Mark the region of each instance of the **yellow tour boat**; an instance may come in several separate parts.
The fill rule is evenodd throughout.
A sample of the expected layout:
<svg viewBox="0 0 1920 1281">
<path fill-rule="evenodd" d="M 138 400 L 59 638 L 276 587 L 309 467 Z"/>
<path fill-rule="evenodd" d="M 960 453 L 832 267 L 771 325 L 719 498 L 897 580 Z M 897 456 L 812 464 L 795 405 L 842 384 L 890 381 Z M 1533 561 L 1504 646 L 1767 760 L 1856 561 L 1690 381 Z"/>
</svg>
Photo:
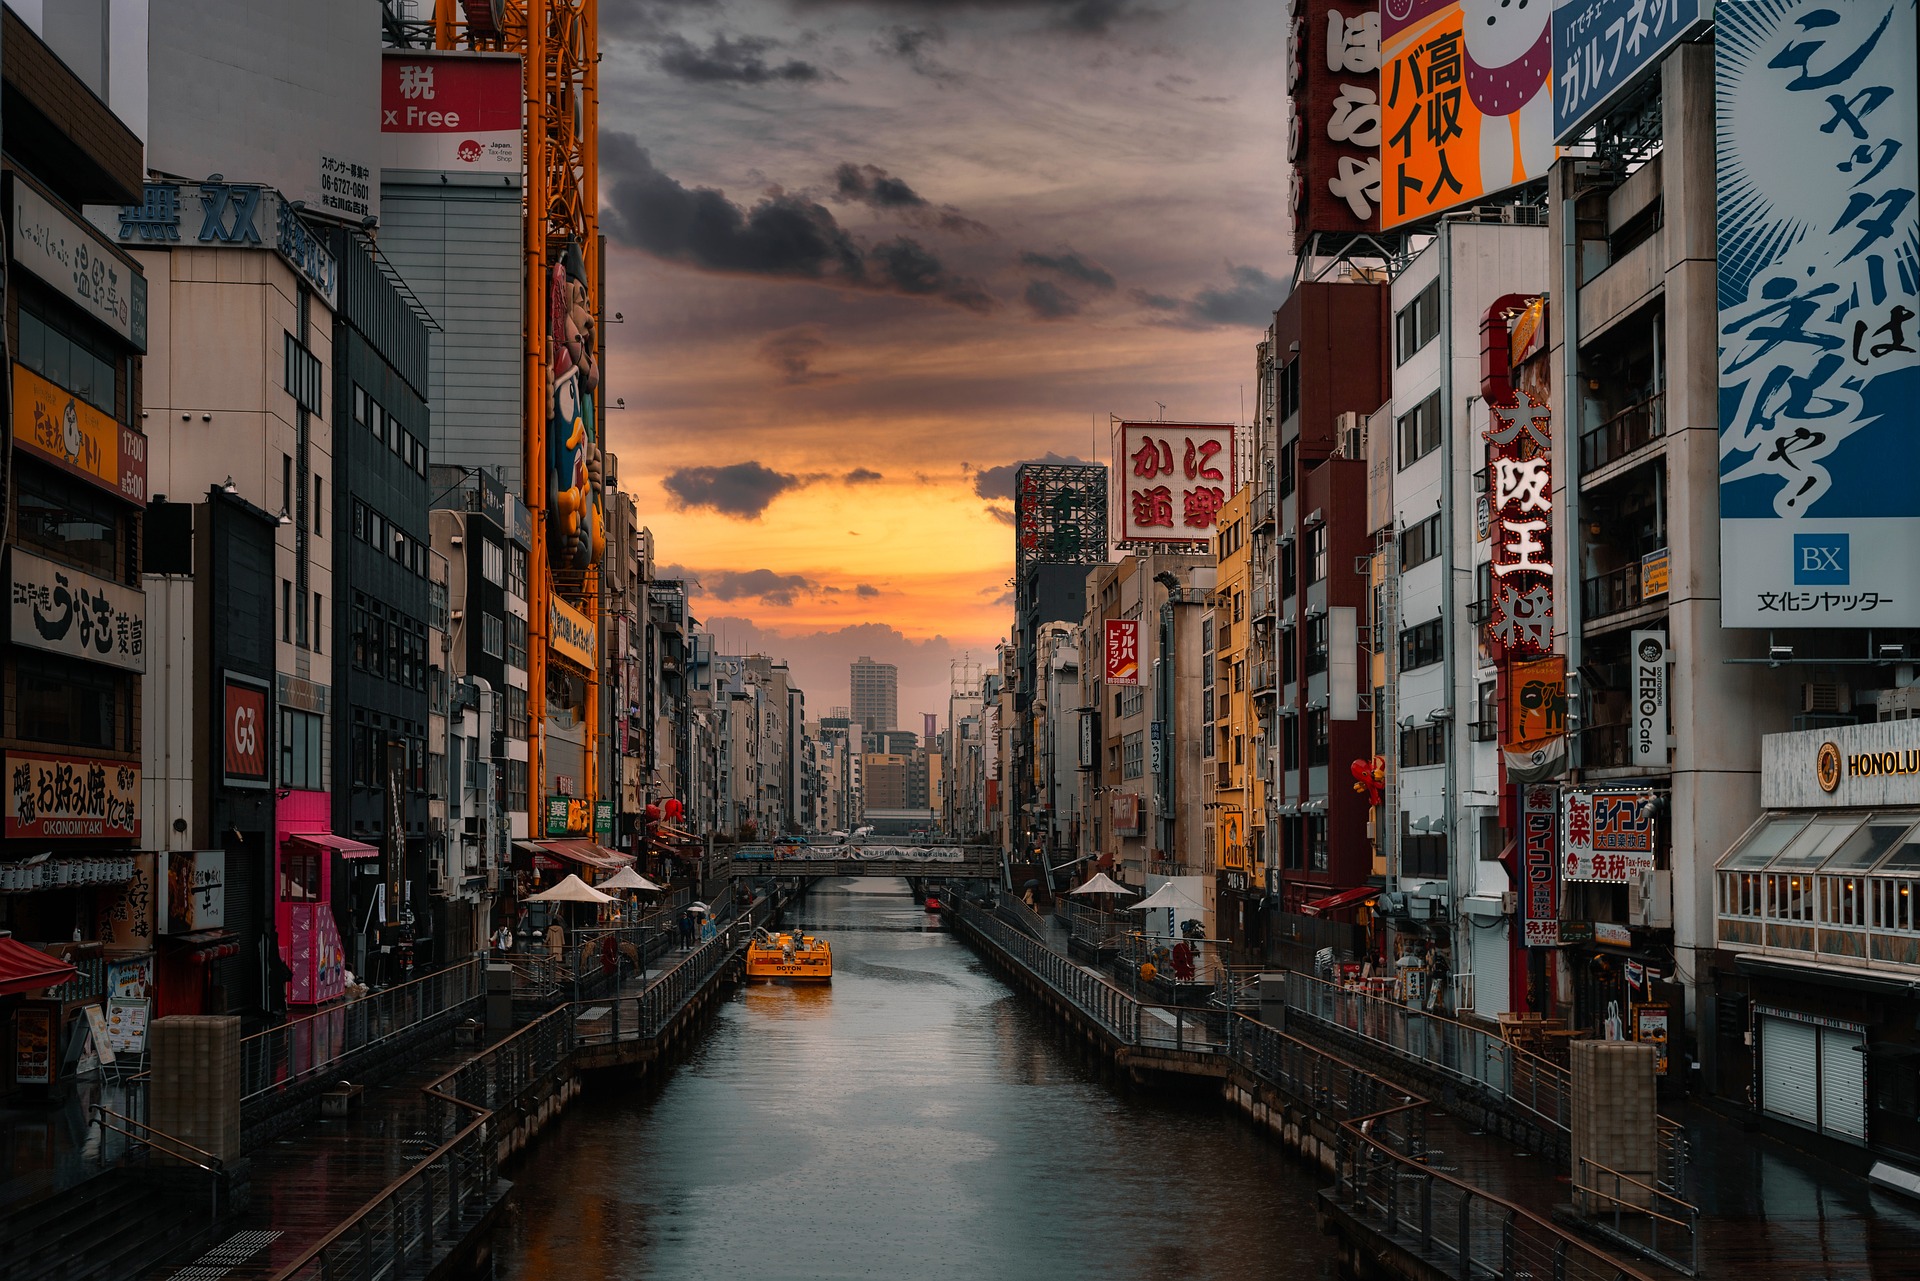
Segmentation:
<svg viewBox="0 0 1920 1281">
<path fill-rule="evenodd" d="M 825 939 L 795 932 L 775 934 L 759 928 L 748 946 L 746 956 L 747 979 L 784 980 L 792 982 L 830 982 L 832 975 L 831 948 Z"/>
</svg>

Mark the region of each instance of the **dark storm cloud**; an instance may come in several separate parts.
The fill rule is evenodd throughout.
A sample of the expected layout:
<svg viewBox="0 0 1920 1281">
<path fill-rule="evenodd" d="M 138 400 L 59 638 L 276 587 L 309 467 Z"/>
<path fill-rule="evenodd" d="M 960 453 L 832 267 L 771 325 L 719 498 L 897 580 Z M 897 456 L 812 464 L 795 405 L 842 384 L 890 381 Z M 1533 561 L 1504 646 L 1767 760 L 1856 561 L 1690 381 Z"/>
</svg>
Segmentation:
<svg viewBox="0 0 1920 1281">
<path fill-rule="evenodd" d="M 816 362 L 831 346 L 821 335 L 817 326 L 798 326 L 772 335 L 761 342 L 758 352 L 760 359 L 781 373 L 783 381 L 788 385 L 801 386 L 832 380 L 840 377 L 839 373 L 817 369 Z"/>
<path fill-rule="evenodd" d="M 1258 268 L 1228 264 L 1229 283 L 1202 288 L 1186 299 L 1134 289 L 1129 296 L 1146 309 L 1161 314 L 1152 323 L 1192 329 L 1207 329 L 1224 326 L 1265 327 L 1291 291 L 1291 282 L 1270 276 Z"/>
<path fill-rule="evenodd" d="M 843 475 L 842 480 L 849 485 L 868 484 L 877 483 L 884 479 L 884 474 L 862 467 L 851 470 Z"/>
<path fill-rule="evenodd" d="M 855 594 L 860 597 L 867 598 L 879 597 L 882 593 L 878 588 L 868 584 L 859 584 L 855 589 Z"/>
<path fill-rule="evenodd" d="M 1016 476 L 1021 461 L 974 471 L 972 479 L 974 491 L 982 499 L 1013 499 Z M 1020 460 L 1051 463 L 1078 464 L 1086 461 L 1074 456 L 1064 456 L 1048 450 L 1043 458 Z M 1009 509 L 1003 519 L 1011 522 L 1012 514 Z"/>
<path fill-rule="evenodd" d="M 1102 292 L 1112 292 L 1116 287 L 1116 281 L 1112 274 L 1097 263 L 1072 250 L 1064 250 L 1055 254 L 1046 254 L 1032 251 L 1022 252 L 1019 262 L 1025 267 L 1055 273 L 1068 280 L 1092 287 Z"/>
<path fill-rule="evenodd" d="M 657 257 L 715 272 L 822 281 L 854 288 L 936 298 L 979 313 L 994 309 L 994 300 L 976 281 L 949 272 L 937 255 L 906 236 L 866 249 L 841 227 L 830 210 L 806 196 L 775 190 L 748 209 L 714 188 L 689 188 L 654 167 L 649 155 L 629 134 L 604 133 L 599 150 L 603 175 L 609 178 L 603 228 L 617 240 Z"/>
<path fill-rule="evenodd" d="M 840 200 L 860 203 L 879 209 L 921 208 L 928 205 L 928 201 L 912 189 L 908 183 L 873 165 L 858 165 L 846 161 L 835 170 L 836 195 Z"/>
<path fill-rule="evenodd" d="M 718 0 L 603 0 L 598 9 L 598 29 L 603 41 L 629 41 L 642 42 L 658 40 L 670 33 L 672 25 L 694 11 L 712 12 L 718 9 Z"/>
<path fill-rule="evenodd" d="M 904 61 L 915 73 L 942 82 L 959 80 L 959 74 L 935 59 L 931 50 L 946 43 L 946 32 L 937 24 L 914 26 L 898 24 L 882 28 L 871 41 L 874 52 Z"/>
<path fill-rule="evenodd" d="M 710 571 L 700 576 L 700 589 L 717 600 L 728 602 L 745 599 L 757 599 L 768 605 L 783 607 L 792 606 L 800 596 L 819 594 L 828 590 L 802 575 L 781 573 L 765 568 L 743 571 Z"/>
<path fill-rule="evenodd" d="M 1138 0 L 793 0 L 797 9 L 816 9 L 857 7 L 878 9 L 925 17 L 938 17 L 966 12 L 1003 12 L 1038 15 L 1050 26 L 1061 30 L 1091 35 L 1104 34 L 1123 19 L 1152 16 L 1154 11 Z"/>
<path fill-rule="evenodd" d="M 962 214 L 951 206 L 935 206 L 905 181 L 874 165 L 843 162 L 834 170 L 832 199 L 841 204 L 856 203 L 927 228 L 933 228 L 963 236 L 989 234 L 989 229 L 983 224 Z"/>
<path fill-rule="evenodd" d="M 1022 298 L 1028 309 L 1037 317 L 1044 320 L 1064 319 L 1079 314 L 1083 305 L 1081 301 L 1053 282 L 1044 280 L 1034 280 L 1029 282 Z"/>
<path fill-rule="evenodd" d="M 654 55 L 656 63 L 666 74 L 697 83 L 722 83 L 755 85 L 773 82 L 810 82 L 822 79 L 825 74 L 817 65 L 794 58 L 775 63 L 765 56 L 780 47 L 779 42 L 765 37 L 716 35 L 710 45 L 703 49 L 680 34 L 662 36 Z"/>
<path fill-rule="evenodd" d="M 699 466 L 678 469 L 667 474 L 661 482 L 674 503 L 682 509 L 705 507 L 724 515 L 742 519 L 757 519 L 782 494 L 807 484 L 806 478 L 769 469 L 755 460 L 722 466 Z"/>
</svg>

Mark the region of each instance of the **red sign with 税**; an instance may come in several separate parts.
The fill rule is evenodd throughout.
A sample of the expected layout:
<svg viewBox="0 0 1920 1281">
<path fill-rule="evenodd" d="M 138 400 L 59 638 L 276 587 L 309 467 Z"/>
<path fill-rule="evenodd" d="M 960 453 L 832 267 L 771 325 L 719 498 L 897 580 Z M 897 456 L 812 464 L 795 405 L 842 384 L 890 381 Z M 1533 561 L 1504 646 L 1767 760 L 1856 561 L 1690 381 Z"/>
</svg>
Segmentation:
<svg viewBox="0 0 1920 1281">
<path fill-rule="evenodd" d="M 1107 620 L 1105 624 L 1105 683 L 1112 686 L 1138 686 L 1140 682 L 1140 656 L 1139 652 L 1140 624 L 1139 620 Z"/>
</svg>

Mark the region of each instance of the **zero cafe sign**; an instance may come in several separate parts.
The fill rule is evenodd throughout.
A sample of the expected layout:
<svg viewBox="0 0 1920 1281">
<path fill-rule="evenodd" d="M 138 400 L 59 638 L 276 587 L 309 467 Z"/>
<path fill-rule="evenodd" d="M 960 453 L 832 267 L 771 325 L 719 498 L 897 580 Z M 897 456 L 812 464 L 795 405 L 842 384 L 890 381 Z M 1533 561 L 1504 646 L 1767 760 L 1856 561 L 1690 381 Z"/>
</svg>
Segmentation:
<svg viewBox="0 0 1920 1281">
<path fill-rule="evenodd" d="M 1911 806 L 1920 801 L 1920 720 L 1900 720 L 1766 736 L 1762 743 L 1762 804 L 1769 808 Z"/>
</svg>

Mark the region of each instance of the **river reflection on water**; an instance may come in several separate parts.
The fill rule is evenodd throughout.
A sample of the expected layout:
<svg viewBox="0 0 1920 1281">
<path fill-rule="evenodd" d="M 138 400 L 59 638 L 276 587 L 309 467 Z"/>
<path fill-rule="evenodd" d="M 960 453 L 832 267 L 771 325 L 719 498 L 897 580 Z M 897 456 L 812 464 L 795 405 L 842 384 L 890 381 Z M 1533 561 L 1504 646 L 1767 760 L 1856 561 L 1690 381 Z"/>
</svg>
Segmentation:
<svg viewBox="0 0 1920 1281">
<path fill-rule="evenodd" d="M 602 1086 L 575 1103 L 513 1175 L 517 1190 L 501 1238 L 496 1275 L 516 1281 L 597 1281 L 601 1278 L 1131 1278 L 1176 1281 L 1260 1277 L 1335 1278 L 1331 1243 L 1315 1230 L 1312 1175 L 1216 1103 L 1124 1089 L 1105 1080 L 1067 1049 L 1042 1017 L 914 905 L 900 881 L 830 880 L 816 887 L 787 920 L 832 941 L 836 970 L 831 987 L 752 986 L 724 1005 L 712 1028 L 662 1085 L 622 1097 Z"/>
</svg>

